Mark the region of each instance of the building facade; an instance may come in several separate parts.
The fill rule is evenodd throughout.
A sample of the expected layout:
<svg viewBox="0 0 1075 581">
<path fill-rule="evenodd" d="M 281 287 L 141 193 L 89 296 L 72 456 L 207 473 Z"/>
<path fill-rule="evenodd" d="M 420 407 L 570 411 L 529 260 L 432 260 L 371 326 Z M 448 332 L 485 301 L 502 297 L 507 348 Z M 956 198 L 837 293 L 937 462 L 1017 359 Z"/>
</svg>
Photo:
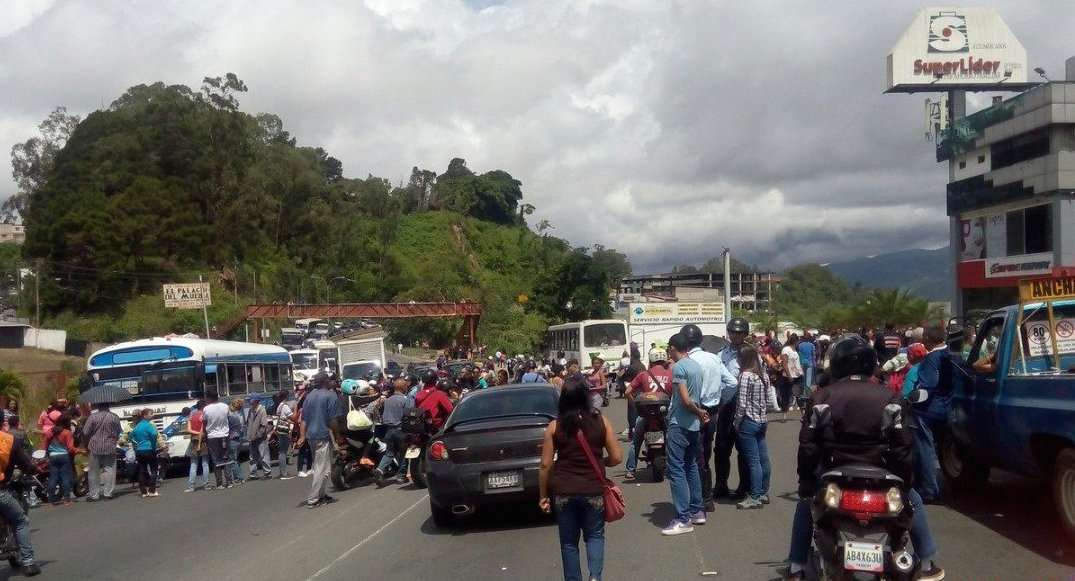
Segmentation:
<svg viewBox="0 0 1075 581">
<path fill-rule="evenodd" d="M 620 284 L 619 293 L 630 295 L 655 295 L 669 297 L 681 296 L 686 288 L 717 289 L 722 297 L 724 293 L 724 275 L 720 272 L 698 272 L 694 273 L 675 273 L 634 276 L 623 279 Z M 732 271 L 731 276 L 731 302 L 733 309 L 741 309 L 751 312 L 764 312 L 771 310 L 773 290 L 779 285 L 780 276 L 771 272 L 762 272 Z"/>
<path fill-rule="evenodd" d="M 4 223 L 0 223 L 0 243 L 9 242 L 14 242 L 18 244 L 24 243 L 25 239 L 25 232 L 24 227 L 20 224 Z"/>
<path fill-rule="evenodd" d="M 1018 302 L 1018 280 L 1028 278 L 1075 272 L 1075 82 L 1050 82 L 1029 90 L 955 122 L 937 138 L 937 160 L 949 162 L 950 180 L 947 186 L 947 213 L 951 220 L 951 241 L 957 274 L 954 313 Z M 1068 60 L 1069 81 L 1075 59 Z"/>
</svg>

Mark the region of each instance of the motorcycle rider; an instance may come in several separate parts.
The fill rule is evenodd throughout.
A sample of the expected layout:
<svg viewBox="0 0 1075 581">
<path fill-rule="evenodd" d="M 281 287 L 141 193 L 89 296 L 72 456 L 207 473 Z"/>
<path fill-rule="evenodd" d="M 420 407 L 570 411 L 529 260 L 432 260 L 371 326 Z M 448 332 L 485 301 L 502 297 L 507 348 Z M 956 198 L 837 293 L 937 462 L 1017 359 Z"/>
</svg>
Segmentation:
<svg viewBox="0 0 1075 581">
<path fill-rule="evenodd" d="M 17 496 L 22 493 L 13 487 L 12 477 L 14 468 L 18 467 L 24 474 L 34 475 L 39 471 L 31 458 L 23 440 L 17 439 L 7 432 L 0 432 L 0 517 L 13 529 L 18 545 L 19 558 L 23 575 L 28 577 L 37 575 L 42 571 L 36 563 L 31 538 L 30 521 Z"/>
<path fill-rule="evenodd" d="M 788 571 L 784 578 L 789 581 L 801 581 L 809 552 L 813 527 L 810 504 L 819 487 L 820 473 L 846 464 L 863 463 L 883 467 L 910 484 L 913 471 L 913 452 L 912 437 L 907 424 L 908 406 L 892 391 L 870 379 L 877 367 L 876 353 L 871 345 L 857 334 L 839 338 L 830 348 L 830 366 L 833 382 L 813 395 L 804 414 L 799 437 L 800 446 L 798 451 L 799 499 L 793 519 Z M 944 578 L 944 572 L 933 560 L 936 548 L 921 498 L 913 489 L 906 486 L 913 513 L 909 531 L 915 552 L 921 563 L 920 581 L 937 581 Z M 893 426 L 888 410 L 891 405 L 901 409 Z M 827 429 L 818 429 L 823 414 L 828 414 Z"/>
<path fill-rule="evenodd" d="M 448 416 L 453 410 L 453 406 L 448 396 L 437 387 L 439 376 L 435 370 L 427 369 L 421 376 L 423 387 L 417 394 L 415 398 L 415 407 L 426 410 L 429 414 L 436 431 L 440 430 Z"/>
<path fill-rule="evenodd" d="M 650 368 L 637 374 L 627 387 L 625 395 L 632 404 L 636 394 L 659 391 L 664 391 L 670 398 L 672 394 L 672 373 L 667 364 L 667 353 L 653 348 L 650 352 Z M 632 447 L 628 454 L 626 465 L 625 481 L 634 481 L 638 457 L 644 437 L 643 417 L 637 416 L 632 427 Z"/>
</svg>

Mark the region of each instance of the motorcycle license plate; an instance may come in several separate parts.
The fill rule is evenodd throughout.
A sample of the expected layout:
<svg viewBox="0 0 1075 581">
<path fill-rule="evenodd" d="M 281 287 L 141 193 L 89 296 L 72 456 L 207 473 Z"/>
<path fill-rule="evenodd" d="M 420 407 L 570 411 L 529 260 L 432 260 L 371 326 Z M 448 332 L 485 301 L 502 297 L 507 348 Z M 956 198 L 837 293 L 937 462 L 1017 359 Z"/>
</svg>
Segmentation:
<svg viewBox="0 0 1075 581">
<path fill-rule="evenodd" d="M 664 442 L 664 436 L 663 432 L 645 432 L 645 439 L 646 443 L 651 444 L 660 444 Z"/>
<path fill-rule="evenodd" d="M 486 489 L 495 489 L 517 487 L 521 485 L 521 475 L 519 471 L 508 471 L 506 472 L 495 472 L 487 473 L 486 478 Z"/>
<path fill-rule="evenodd" d="M 410 446 L 407 450 L 405 454 L 405 459 L 413 459 L 419 457 L 421 450 L 418 446 Z"/>
<path fill-rule="evenodd" d="M 882 545 L 869 543 L 846 542 L 844 549 L 844 568 L 848 570 L 881 573 L 884 569 L 884 550 Z"/>
</svg>

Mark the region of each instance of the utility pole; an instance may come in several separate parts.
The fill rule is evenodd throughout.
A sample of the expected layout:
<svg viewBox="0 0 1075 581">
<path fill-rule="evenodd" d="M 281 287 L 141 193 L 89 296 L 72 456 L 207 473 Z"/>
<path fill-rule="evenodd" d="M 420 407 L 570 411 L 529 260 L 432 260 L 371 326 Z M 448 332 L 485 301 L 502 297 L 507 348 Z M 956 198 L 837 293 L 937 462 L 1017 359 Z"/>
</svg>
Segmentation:
<svg viewBox="0 0 1075 581">
<path fill-rule="evenodd" d="M 35 270 L 35 328 L 40 329 L 40 287 L 41 265 L 41 260 L 38 258 Z"/>
<path fill-rule="evenodd" d="M 207 308 L 204 303 L 202 308 L 206 334 L 206 339 L 211 339 L 210 329 L 207 314 Z M 199 273 L 199 283 L 203 282 L 203 277 Z"/>
</svg>

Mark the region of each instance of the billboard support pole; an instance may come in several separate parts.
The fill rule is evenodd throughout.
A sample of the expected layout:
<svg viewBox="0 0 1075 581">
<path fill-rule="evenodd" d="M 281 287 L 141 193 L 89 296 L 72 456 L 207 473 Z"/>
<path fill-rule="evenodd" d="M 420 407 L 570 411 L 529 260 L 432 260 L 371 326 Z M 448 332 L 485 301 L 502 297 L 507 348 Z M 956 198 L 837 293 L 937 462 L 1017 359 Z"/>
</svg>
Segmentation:
<svg viewBox="0 0 1075 581">
<path fill-rule="evenodd" d="M 210 329 L 208 321 L 207 312 L 207 308 L 203 301 L 202 311 L 203 309 L 203 316 L 205 327 L 206 335 L 206 339 L 211 339 Z M 202 275 L 199 275 L 199 283 L 203 282 L 203 278 Z"/>
</svg>

